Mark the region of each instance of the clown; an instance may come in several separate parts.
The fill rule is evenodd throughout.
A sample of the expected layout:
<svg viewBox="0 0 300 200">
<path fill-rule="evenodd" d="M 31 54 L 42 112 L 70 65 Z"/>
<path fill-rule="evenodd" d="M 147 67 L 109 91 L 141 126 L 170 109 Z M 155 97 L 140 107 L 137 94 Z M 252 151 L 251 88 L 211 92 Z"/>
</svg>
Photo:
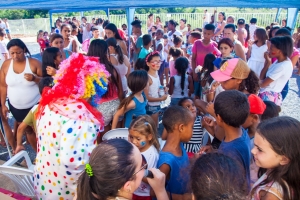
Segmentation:
<svg viewBox="0 0 300 200">
<path fill-rule="evenodd" d="M 109 75 L 104 66 L 99 63 L 98 58 L 92 57 L 87 57 L 80 54 L 74 54 L 68 59 L 61 63 L 60 68 L 54 78 L 55 87 L 44 89 L 36 116 L 37 120 L 37 130 L 38 150 L 36 160 L 36 165 L 34 171 L 34 186 L 38 199 L 58 199 L 62 200 L 73 199 L 76 189 L 76 182 L 79 175 L 88 161 L 91 153 L 96 144 L 96 139 L 98 134 L 103 128 L 104 124 L 102 114 L 94 108 L 101 97 L 107 90 L 107 83 Z"/>
</svg>

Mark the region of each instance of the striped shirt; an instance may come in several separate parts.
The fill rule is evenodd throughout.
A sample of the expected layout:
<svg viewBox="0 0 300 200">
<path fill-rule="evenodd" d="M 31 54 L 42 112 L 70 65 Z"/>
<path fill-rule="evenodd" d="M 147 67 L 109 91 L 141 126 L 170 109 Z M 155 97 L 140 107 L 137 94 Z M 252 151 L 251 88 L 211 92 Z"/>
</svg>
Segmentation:
<svg viewBox="0 0 300 200">
<path fill-rule="evenodd" d="M 194 123 L 193 130 L 193 134 L 189 142 L 187 143 L 183 143 L 184 147 L 185 148 L 187 152 L 195 153 L 199 152 L 199 151 L 201 147 L 203 136 L 203 131 L 202 127 L 201 122 L 202 117 L 201 116 L 197 116 L 195 121 Z"/>
</svg>

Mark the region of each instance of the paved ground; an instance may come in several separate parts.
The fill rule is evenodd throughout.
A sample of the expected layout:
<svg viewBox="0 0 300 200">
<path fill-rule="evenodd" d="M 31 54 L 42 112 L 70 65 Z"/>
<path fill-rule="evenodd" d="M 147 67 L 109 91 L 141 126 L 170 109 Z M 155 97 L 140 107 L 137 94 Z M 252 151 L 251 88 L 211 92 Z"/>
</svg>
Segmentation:
<svg viewBox="0 0 300 200">
<path fill-rule="evenodd" d="M 290 80 L 290 89 L 288 94 L 284 102 L 283 101 L 282 112 L 279 114 L 293 117 L 299 120 L 300 120 L 300 76 L 294 75 L 293 75 Z M 39 46 L 35 43 L 26 43 L 28 48 L 30 51 L 33 57 L 38 58 L 36 59 L 41 59 L 41 57 L 39 53 Z M 8 158 L 7 149 L 0 146 L 0 160 L 7 160 Z M 34 159 L 36 154 L 35 153 L 30 146 L 31 145 L 25 145 L 26 149 L 28 152 L 32 160 Z M 12 128 L 13 126 L 14 119 L 10 119 L 9 122 L 11 126 Z M 161 125 L 159 129 L 161 133 L 162 128 Z"/>
</svg>

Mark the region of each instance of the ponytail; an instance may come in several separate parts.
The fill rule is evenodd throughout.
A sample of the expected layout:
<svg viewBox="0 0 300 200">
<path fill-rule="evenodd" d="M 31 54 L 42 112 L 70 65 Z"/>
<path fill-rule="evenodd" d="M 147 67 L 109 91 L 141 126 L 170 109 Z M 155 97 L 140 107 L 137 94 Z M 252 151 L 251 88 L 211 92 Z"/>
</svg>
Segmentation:
<svg viewBox="0 0 300 200">
<path fill-rule="evenodd" d="M 256 94 L 258 93 L 260 88 L 259 83 L 259 79 L 255 73 L 251 69 L 250 72 L 247 78 L 243 80 L 239 86 L 239 91 L 247 90 L 250 94 Z"/>
<path fill-rule="evenodd" d="M 92 185 L 90 183 L 90 179 L 94 179 L 94 177 L 89 177 L 89 176 L 85 170 L 83 170 L 83 171 L 80 177 L 79 176 L 80 181 L 78 181 L 77 189 L 81 188 L 80 189 L 81 192 L 77 192 L 77 199 L 82 199 L 97 200 L 92 193 L 93 193 Z"/>
<path fill-rule="evenodd" d="M 121 48 L 117 43 L 116 47 L 114 47 L 118 55 L 118 62 L 121 64 L 125 63 L 124 62 L 124 56 Z"/>
</svg>

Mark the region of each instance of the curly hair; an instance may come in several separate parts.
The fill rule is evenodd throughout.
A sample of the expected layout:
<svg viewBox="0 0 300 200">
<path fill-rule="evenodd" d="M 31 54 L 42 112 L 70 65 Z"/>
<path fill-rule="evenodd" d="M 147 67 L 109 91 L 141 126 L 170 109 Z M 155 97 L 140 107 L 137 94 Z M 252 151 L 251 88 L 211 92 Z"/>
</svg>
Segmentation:
<svg viewBox="0 0 300 200">
<path fill-rule="evenodd" d="M 237 90 L 242 91 L 246 90 L 251 94 L 256 94 L 258 93 L 260 88 L 259 83 L 259 79 L 255 73 L 251 69 L 250 72 L 247 78 L 242 81 L 239 86 L 239 89 Z"/>
</svg>

